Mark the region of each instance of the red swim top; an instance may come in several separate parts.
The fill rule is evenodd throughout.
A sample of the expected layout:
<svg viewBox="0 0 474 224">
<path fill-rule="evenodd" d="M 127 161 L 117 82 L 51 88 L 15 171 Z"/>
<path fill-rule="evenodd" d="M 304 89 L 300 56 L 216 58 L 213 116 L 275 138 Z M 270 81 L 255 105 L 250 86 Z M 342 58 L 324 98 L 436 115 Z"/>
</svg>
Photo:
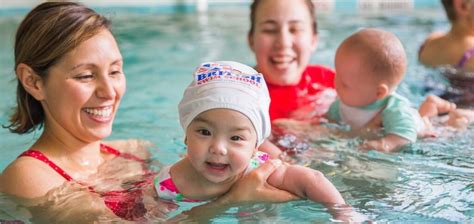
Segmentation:
<svg viewBox="0 0 474 224">
<path fill-rule="evenodd" d="M 143 185 L 145 183 L 140 183 L 136 185 L 138 186 L 131 189 L 103 192 L 97 192 L 91 187 L 89 187 L 90 191 L 100 194 L 104 201 L 105 205 L 119 217 L 129 221 L 135 220 L 144 216 L 146 212 L 146 209 L 142 201 L 142 192 L 139 185 Z M 74 181 L 74 179 L 62 169 L 40 152 L 35 150 L 29 149 L 21 154 L 19 157 L 27 156 L 35 158 L 45 163 L 68 181 Z M 138 157 L 128 153 L 122 153 L 112 147 L 101 144 L 101 152 L 108 153 L 127 159 L 135 160 L 140 162 L 144 162 L 144 160 Z"/>
<path fill-rule="evenodd" d="M 270 119 L 272 120 L 280 118 L 289 118 L 291 112 L 305 106 L 314 101 L 318 93 L 327 88 L 334 88 L 334 81 L 335 73 L 333 69 L 318 65 L 309 65 L 303 73 L 300 81 L 297 85 L 289 86 L 280 86 L 267 83 L 271 100 L 270 107 Z"/>
</svg>

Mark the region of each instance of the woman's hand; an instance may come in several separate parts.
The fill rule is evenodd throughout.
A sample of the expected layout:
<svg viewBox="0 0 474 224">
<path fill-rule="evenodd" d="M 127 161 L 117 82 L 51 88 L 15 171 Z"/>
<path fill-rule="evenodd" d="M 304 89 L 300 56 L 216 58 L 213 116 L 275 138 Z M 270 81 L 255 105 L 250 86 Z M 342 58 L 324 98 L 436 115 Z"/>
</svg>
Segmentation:
<svg viewBox="0 0 474 224">
<path fill-rule="evenodd" d="M 299 199 L 297 196 L 289 192 L 271 186 L 267 181 L 268 177 L 282 164 L 281 160 L 276 159 L 274 160 L 270 160 L 251 172 L 242 177 L 239 181 L 234 184 L 230 191 L 223 196 L 219 198 L 216 202 L 220 204 L 230 204 L 246 202 L 284 202 Z"/>
<path fill-rule="evenodd" d="M 229 192 L 212 202 L 202 205 L 194 207 L 190 210 L 184 212 L 168 220 L 172 223 L 181 223 L 194 222 L 201 223 L 209 222 L 213 217 L 222 212 L 224 212 L 234 204 L 249 202 L 284 202 L 298 199 L 298 197 L 286 191 L 278 189 L 267 183 L 268 177 L 282 164 L 281 160 L 269 160 L 253 171 L 245 175 L 237 182 L 234 185 Z"/>
</svg>

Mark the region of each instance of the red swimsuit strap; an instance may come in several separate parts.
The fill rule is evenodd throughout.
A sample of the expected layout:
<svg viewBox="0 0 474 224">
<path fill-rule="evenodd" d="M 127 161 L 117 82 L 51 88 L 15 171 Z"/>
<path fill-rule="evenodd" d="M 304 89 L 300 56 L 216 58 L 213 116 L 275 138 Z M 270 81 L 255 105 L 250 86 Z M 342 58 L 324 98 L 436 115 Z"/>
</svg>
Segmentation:
<svg viewBox="0 0 474 224">
<path fill-rule="evenodd" d="M 47 158 L 44 154 L 40 152 L 35 150 L 29 149 L 21 154 L 19 157 L 26 156 L 32 157 L 37 159 L 45 163 L 50 166 L 54 170 L 68 181 L 72 181 L 73 179 L 71 176 L 66 173 L 63 169 L 58 166 L 53 162 Z"/>
<path fill-rule="evenodd" d="M 100 144 L 101 151 L 103 152 L 112 154 L 123 158 L 137 161 L 141 162 L 145 162 L 145 160 L 138 157 L 132 154 L 128 153 L 122 153 L 116 149 L 106 145 L 102 144 Z"/>
<path fill-rule="evenodd" d="M 142 193 L 141 188 L 137 188 L 131 191 L 127 190 L 112 191 L 100 193 L 95 191 L 92 186 L 88 186 L 89 190 L 92 192 L 100 194 L 103 199 L 106 206 L 111 210 L 118 216 L 126 220 L 132 221 L 144 216 L 147 210 L 146 209 L 141 201 L 141 197 Z M 19 157 L 26 156 L 32 157 L 44 162 L 52 168 L 59 174 L 64 177 L 68 181 L 73 181 L 73 178 L 69 175 L 62 169 L 53 162 L 47 158 L 44 154 L 40 152 L 35 150 L 29 149 L 20 155 Z M 101 152 L 108 153 L 128 159 L 144 162 L 145 160 L 141 159 L 138 157 L 128 153 L 122 153 L 115 149 L 111 147 L 101 144 L 100 146 Z M 137 187 L 141 185 L 141 183 L 137 183 Z"/>
<path fill-rule="evenodd" d="M 35 158 L 45 163 L 49 166 L 68 181 L 72 181 L 74 179 L 68 174 L 61 168 L 53 162 L 47 158 L 44 154 L 38 151 L 31 149 L 29 149 L 17 157 L 27 156 Z M 109 146 L 102 144 L 100 144 L 100 148 L 102 152 L 107 153 L 108 153 L 128 159 L 137 161 L 141 162 L 145 162 L 146 161 L 136 156 L 129 153 L 122 153 L 115 149 Z"/>
</svg>

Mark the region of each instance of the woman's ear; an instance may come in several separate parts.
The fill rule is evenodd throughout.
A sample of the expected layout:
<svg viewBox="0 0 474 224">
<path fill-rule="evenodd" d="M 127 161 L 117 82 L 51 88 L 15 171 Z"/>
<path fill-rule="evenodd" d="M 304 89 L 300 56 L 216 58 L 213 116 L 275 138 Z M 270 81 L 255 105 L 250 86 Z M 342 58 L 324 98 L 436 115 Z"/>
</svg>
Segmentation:
<svg viewBox="0 0 474 224">
<path fill-rule="evenodd" d="M 318 34 L 314 34 L 312 38 L 311 47 L 312 52 L 314 52 L 316 50 L 319 39 L 319 38 Z"/>
<path fill-rule="evenodd" d="M 187 147 L 187 137 L 185 137 L 184 139 L 184 143 Z"/>
<path fill-rule="evenodd" d="M 253 34 L 249 32 L 248 31 L 247 40 L 248 44 L 250 48 L 252 51 L 253 52 L 255 53 L 254 47 Z"/>
<path fill-rule="evenodd" d="M 377 100 L 383 99 L 385 97 L 389 94 L 390 90 L 390 89 L 387 84 L 383 83 L 385 84 L 380 84 L 377 88 L 376 96 Z"/>
<path fill-rule="evenodd" d="M 18 79 L 21 83 L 26 91 L 36 99 L 36 100 L 40 101 L 44 99 L 45 98 L 43 90 L 43 78 L 38 75 L 31 67 L 23 63 L 21 63 L 17 66 L 16 70 L 16 74 Z"/>
<path fill-rule="evenodd" d="M 471 2 L 463 0 L 453 0 L 453 2 L 452 2 L 454 10 L 456 14 L 456 16 L 462 16 L 460 17 L 469 16 L 471 9 L 471 7 L 473 7 Z"/>
</svg>

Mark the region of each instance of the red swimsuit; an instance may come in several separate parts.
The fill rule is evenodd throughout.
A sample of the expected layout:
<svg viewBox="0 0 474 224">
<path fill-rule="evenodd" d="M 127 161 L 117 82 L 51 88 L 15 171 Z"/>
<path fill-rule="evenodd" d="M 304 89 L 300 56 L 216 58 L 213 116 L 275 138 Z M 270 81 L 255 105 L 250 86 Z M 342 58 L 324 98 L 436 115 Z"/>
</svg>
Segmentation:
<svg viewBox="0 0 474 224">
<path fill-rule="evenodd" d="M 315 100 L 310 98 L 326 88 L 334 88 L 334 81 L 335 73 L 332 69 L 318 65 L 309 65 L 303 73 L 300 81 L 297 85 L 291 86 L 278 86 L 267 83 L 271 100 L 270 107 L 270 117 L 272 121 L 279 118 L 289 118 L 291 112 L 296 110 Z"/>
<path fill-rule="evenodd" d="M 103 199 L 106 206 L 117 215 L 117 216 L 127 220 L 135 220 L 144 216 L 146 212 L 146 209 L 142 201 L 142 192 L 139 187 L 131 189 L 124 190 L 110 191 L 102 193 L 96 192 L 92 187 L 88 187 L 92 192 L 99 193 Z M 40 152 L 35 150 L 29 149 L 21 154 L 19 157 L 26 156 L 32 157 L 37 159 L 45 163 L 52 168 L 59 174 L 63 177 L 68 181 L 73 181 L 75 180 L 62 169 L 53 162 L 47 158 L 44 154 Z M 131 154 L 126 153 L 122 153 L 115 149 L 111 147 L 101 144 L 101 151 L 107 153 L 113 154 L 127 159 L 135 160 L 141 162 L 145 161 Z"/>
</svg>

